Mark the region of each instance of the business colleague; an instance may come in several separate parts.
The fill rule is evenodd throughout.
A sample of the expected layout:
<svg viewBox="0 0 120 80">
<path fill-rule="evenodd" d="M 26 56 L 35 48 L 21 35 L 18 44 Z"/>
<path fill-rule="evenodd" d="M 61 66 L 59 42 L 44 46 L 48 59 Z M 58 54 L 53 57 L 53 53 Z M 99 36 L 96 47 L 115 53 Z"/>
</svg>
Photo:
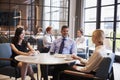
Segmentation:
<svg viewBox="0 0 120 80">
<path fill-rule="evenodd" d="M 72 54 L 76 55 L 77 51 L 76 45 L 74 40 L 73 40 L 68 36 L 68 32 L 69 30 L 68 26 L 62 26 L 61 31 L 62 37 L 55 40 L 52 44 L 50 49 L 50 53 L 66 54 Z M 62 65 L 55 65 L 54 67 L 53 76 L 53 80 L 58 80 L 58 73 L 63 70 L 67 68 L 68 66 L 69 68 L 69 64 L 64 64 Z M 71 66 L 72 64 L 73 63 L 70 64 Z"/>
<path fill-rule="evenodd" d="M 55 38 L 52 34 L 53 30 L 52 32 L 52 27 L 48 26 L 46 29 L 46 33 L 43 38 L 43 44 L 44 48 L 43 52 L 46 52 L 44 53 L 48 52 L 51 46 L 51 45 L 55 39 Z"/>
<path fill-rule="evenodd" d="M 77 55 L 81 57 L 86 58 L 87 57 L 86 54 L 86 48 L 87 50 L 85 38 L 83 34 L 83 30 L 82 29 L 78 29 L 80 30 L 77 30 L 77 38 L 75 39 L 77 47 Z"/>
<path fill-rule="evenodd" d="M 83 64 L 86 66 L 82 66 L 74 65 L 73 64 L 72 69 L 75 70 L 82 72 L 89 73 L 95 73 L 96 69 L 100 66 L 99 65 L 103 58 L 107 53 L 106 54 L 107 50 L 104 45 L 105 34 L 104 34 L 103 30 L 97 29 L 93 32 L 92 37 L 92 41 L 95 45 L 95 49 L 93 53 L 88 60 L 74 55 L 72 55 L 72 58 L 81 61 L 79 62 Z M 78 80 L 76 79 L 69 75 L 70 76 L 65 76 L 60 80 L 72 80 L 70 79 L 74 80 Z"/>
<path fill-rule="evenodd" d="M 85 36 L 84 38 L 82 29 L 78 29 L 80 30 L 77 30 L 77 37 L 75 41 L 76 41 L 77 49 L 78 52 L 84 52 L 85 46 Z"/>
<path fill-rule="evenodd" d="M 43 48 L 42 53 L 48 53 L 50 49 L 51 45 L 55 39 L 55 36 L 54 38 L 52 28 L 53 27 L 49 26 L 46 28 L 46 32 L 43 38 Z M 44 80 L 46 80 L 47 75 L 46 71 L 47 73 L 46 69 L 46 65 L 41 65 L 40 69 L 41 67 L 41 74 L 43 78 L 44 76 Z M 50 66 L 49 69 L 50 71 Z M 46 59 L 47 59 L 47 58 L 46 57 Z"/>
<path fill-rule="evenodd" d="M 20 68 L 21 72 L 21 80 L 27 80 L 25 78 L 27 73 L 31 78 L 31 80 L 35 80 L 34 73 L 32 68 L 30 64 L 22 62 L 15 60 L 15 56 L 22 55 L 29 56 L 30 55 L 34 55 L 34 54 L 36 51 L 31 47 L 30 43 L 27 42 L 24 38 L 25 34 L 25 30 L 21 27 L 18 27 L 15 32 L 15 35 L 12 40 L 11 44 L 12 54 L 11 58 L 13 58 L 12 62 L 11 60 L 11 65 L 15 67 L 16 66 Z"/>
<path fill-rule="evenodd" d="M 35 39 L 39 39 L 42 38 L 44 33 L 42 32 L 42 28 L 38 27 L 37 30 L 37 32 L 35 36 Z"/>
<path fill-rule="evenodd" d="M 68 35 L 69 29 L 69 27 L 67 26 L 62 26 L 61 31 L 61 33 L 62 37 L 55 40 L 52 44 L 49 52 L 53 53 L 66 54 L 76 54 L 77 53 L 77 49 L 76 46 L 75 41 L 68 36 L 69 34 Z"/>
</svg>

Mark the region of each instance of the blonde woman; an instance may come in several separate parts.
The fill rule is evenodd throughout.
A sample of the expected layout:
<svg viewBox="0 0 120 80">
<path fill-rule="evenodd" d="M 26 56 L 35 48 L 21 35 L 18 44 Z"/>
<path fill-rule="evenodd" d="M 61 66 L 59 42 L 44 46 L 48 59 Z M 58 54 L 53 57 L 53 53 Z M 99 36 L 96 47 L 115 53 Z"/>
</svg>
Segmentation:
<svg viewBox="0 0 120 80">
<path fill-rule="evenodd" d="M 95 72 L 95 71 L 98 67 L 98 66 L 103 58 L 106 52 L 106 47 L 105 49 L 103 42 L 104 44 L 105 35 L 103 31 L 99 29 L 97 29 L 93 32 L 92 37 L 92 41 L 95 45 L 95 49 L 93 53 L 88 60 L 82 58 L 74 55 L 72 56 L 74 59 L 78 59 L 80 62 L 81 63 L 85 65 L 84 67 L 75 65 L 74 64 L 73 69 L 74 69 L 78 71 L 89 73 L 91 72 Z"/>
<path fill-rule="evenodd" d="M 103 58 L 107 53 L 106 52 L 106 47 L 105 49 L 103 42 L 104 44 L 105 35 L 103 31 L 99 29 L 97 29 L 93 32 L 92 37 L 92 41 L 95 45 L 95 49 L 93 53 L 88 60 L 82 58 L 74 55 L 72 55 L 72 58 L 75 59 L 79 60 L 81 64 L 84 64 L 84 66 L 76 65 L 76 64 L 71 67 L 67 68 L 74 71 L 78 71 L 86 73 L 93 73 L 94 74 L 96 70 L 99 66 L 99 65 Z M 61 74 L 60 80 L 80 80 L 80 78 L 79 77 L 75 77 L 71 75 L 63 74 L 62 76 Z"/>
<path fill-rule="evenodd" d="M 82 58 L 77 56 L 71 56 L 75 59 L 78 59 L 81 63 L 85 65 L 84 67 L 79 66 L 75 65 L 74 64 L 73 69 L 83 72 L 87 72 L 88 73 L 92 71 L 93 72 L 97 69 L 99 64 L 103 58 L 105 53 L 106 53 L 106 49 L 103 43 L 104 43 L 105 35 L 103 31 L 99 29 L 97 29 L 93 32 L 92 37 L 92 41 L 95 45 L 95 50 L 88 60 Z"/>
</svg>

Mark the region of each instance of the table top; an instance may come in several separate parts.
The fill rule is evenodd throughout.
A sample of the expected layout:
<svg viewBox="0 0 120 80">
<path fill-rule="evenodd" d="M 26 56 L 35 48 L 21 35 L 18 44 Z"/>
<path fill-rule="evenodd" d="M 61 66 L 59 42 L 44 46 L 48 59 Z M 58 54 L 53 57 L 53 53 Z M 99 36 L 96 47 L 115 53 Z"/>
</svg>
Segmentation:
<svg viewBox="0 0 120 80">
<path fill-rule="evenodd" d="M 74 60 L 71 58 L 72 59 L 67 59 L 66 56 L 68 55 L 60 54 L 51 55 L 48 53 L 42 53 L 32 56 L 28 56 L 20 55 L 15 57 L 16 60 L 23 62 L 35 64 L 40 64 L 49 65 L 62 64 L 70 63 L 76 61 Z"/>
</svg>

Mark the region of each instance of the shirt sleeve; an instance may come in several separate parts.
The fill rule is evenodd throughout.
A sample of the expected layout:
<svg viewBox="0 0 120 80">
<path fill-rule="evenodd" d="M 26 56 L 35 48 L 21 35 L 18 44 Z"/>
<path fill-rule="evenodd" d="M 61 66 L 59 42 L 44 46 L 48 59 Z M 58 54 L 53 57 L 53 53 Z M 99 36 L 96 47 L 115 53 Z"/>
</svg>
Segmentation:
<svg viewBox="0 0 120 80">
<path fill-rule="evenodd" d="M 51 45 L 52 43 L 49 37 L 50 36 L 45 35 L 43 38 L 43 43 L 44 47 L 52 46 Z"/>
<path fill-rule="evenodd" d="M 82 72 L 89 72 L 93 71 L 98 68 L 98 66 L 103 58 L 102 57 L 98 52 L 94 52 L 93 54 L 88 61 L 85 66 L 86 67 L 81 67 L 77 66 L 77 70 L 81 71 Z"/>
</svg>

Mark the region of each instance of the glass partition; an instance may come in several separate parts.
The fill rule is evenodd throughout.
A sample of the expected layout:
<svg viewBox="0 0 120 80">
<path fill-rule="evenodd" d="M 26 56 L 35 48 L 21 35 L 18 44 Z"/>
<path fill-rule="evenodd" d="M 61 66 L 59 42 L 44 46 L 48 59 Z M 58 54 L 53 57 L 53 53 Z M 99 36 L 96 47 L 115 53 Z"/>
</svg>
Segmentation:
<svg viewBox="0 0 120 80">
<path fill-rule="evenodd" d="M 39 27 L 43 29 L 43 33 L 44 32 L 47 26 L 53 26 L 54 30 L 57 31 L 55 30 L 59 31 L 60 27 L 63 25 L 68 25 L 68 20 L 69 8 L 68 3 L 69 5 L 69 0 L 0 0 L 0 34 L 4 34 L 5 32 L 10 39 L 13 35 L 14 37 L 14 32 L 17 26 L 24 26 L 24 28 L 26 31 L 26 36 L 32 37 L 30 36 L 35 36 Z"/>
</svg>

